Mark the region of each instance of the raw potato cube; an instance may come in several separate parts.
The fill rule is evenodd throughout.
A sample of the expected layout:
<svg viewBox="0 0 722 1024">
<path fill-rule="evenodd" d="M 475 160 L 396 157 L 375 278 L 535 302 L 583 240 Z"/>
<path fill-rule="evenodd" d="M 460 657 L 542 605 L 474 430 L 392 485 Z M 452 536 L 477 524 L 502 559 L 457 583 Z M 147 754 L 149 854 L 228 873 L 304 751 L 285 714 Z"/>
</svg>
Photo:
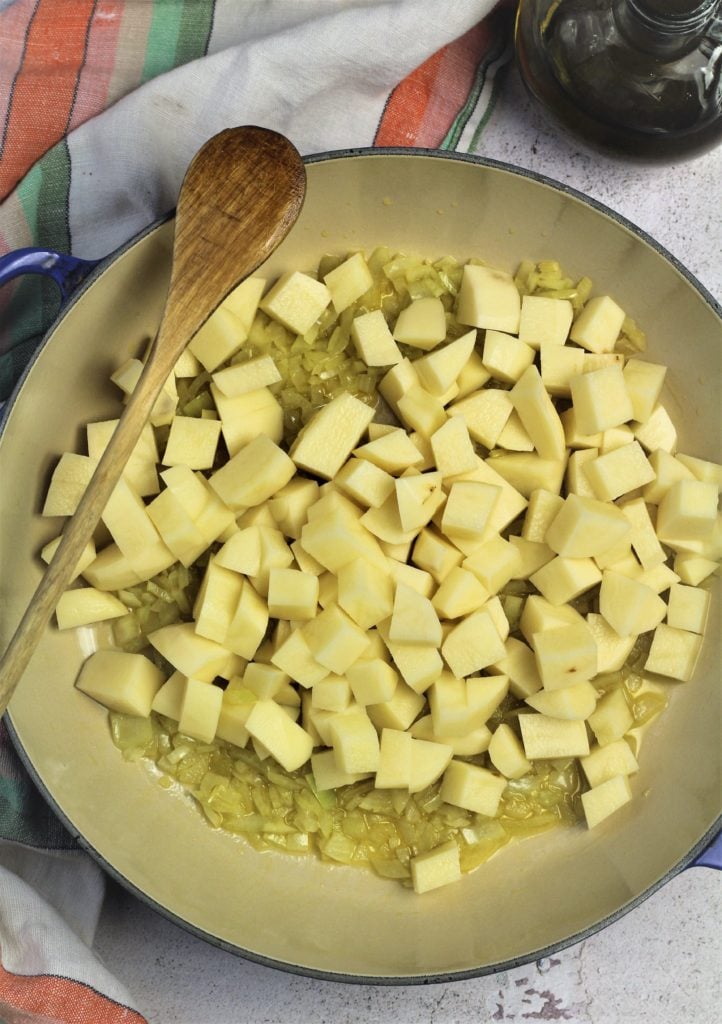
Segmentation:
<svg viewBox="0 0 722 1024">
<path fill-rule="evenodd" d="M 259 573 L 261 560 L 261 534 L 258 526 L 250 526 L 240 530 L 227 540 L 215 556 L 216 564 L 244 575 L 255 576 Z"/>
<path fill-rule="evenodd" d="M 570 382 L 570 390 L 578 429 L 584 434 L 591 434 L 624 424 L 633 418 L 633 406 L 627 391 L 624 376 L 621 368 L 617 363 L 573 378 Z"/>
<path fill-rule="evenodd" d="M 411 763 L 413 739 L 409 733 L 391 729 L 383 729 L 381 733 L 379 758 L 375 781 L 375 787 L 379 789 L 400 788 L 409 788 L 411 773 Z"/>
<path fill-rule="evenodd" d="M 585 722 L 580 720 L 564 720 L 553 718 L 540 714 L 521 714 L 518 719 L 521 730 L 525 754 L 528 759 L 552 759 L 566 757 L 581 757 L 589 754 L 589 746 Z"/>
<path fill-rule="evenodd" d="M 378 731 L 386 727 L 402 730 L 408 729 L 419 714 L 425 703 L 423 696 L 416 692 L 400 679 L 391 700 L 376 704 L 368 705 L 366 709 L 370 719 Z"/>
<path fill-rule="evenodd" d="M 455 384 L 458 389 L 457 397 L 461 399 L 483 387 L 487 383 L 491 376 L 484 366 L 480 353 L 475 349 L 471 354 L 468 361 L 462 369 Z"/>
<path fill-rule="evenodd" d="M 637 440 L 599 456 L 585 466 L 586 475 L 597 497 L 604 501 L 611 501 L 654 480 L 655 472 Z"/>
<path fill-rule="evenodd" d="M 141 576 L 135 572 L 127 559 L 115 544 L 111 544 L 98 553 L 95 559 L 86 566 L 83 572 L 84 579 L 94 587 L 100 590 L 118 590 L 137 585 L 141 580 Z"/>
<path fill-rule="evenodd" d="M 526 508 L 527 503 L 524 497 L 513 487 L 493 468 L 489 460 L 483 460 L 477 456 L 475 467 L 469 474 L 465 474 L 457 479 L 475 480 L 501 487 L 502 492 L 492 514 L 486 535 L 490 539 L 508 525 Z"/>
<path fill-rule="evenodd" d="M 523 748 L 518 738 L 509 725 L 501 723 L 492 735 L 488 749 L 490 759 L 493 765 L 501 775 L 508 779 L 519 779 L 531 770 L 531 765 L 525 756 Z"/>
<path fill-rule="evenodd" d="M 286 568 L 271 568 L 269 577 L 268 606 L 269 615 L 275 618 L 292 619 L 311 619 L 316 613 L 318 601 L 319 583 L 317 576 L 297 570 Z"/>
<path fill-rule="evenodd" d="M 315 709 L 333 712 L 341 712 L 348 709 L 352 700 L 351 690 L 347 679 L 334 674 L 330 674 L 316 684 L 312 688 L 311 706 Z"/>
<path fill-rule="evenodd" d="M 463 563 L 463 568 L 473 573 L 490 594 L 496 594 L 513 578 L 517 575 L 521 567 L 521 557 L 517 549 L 510 542 L 498 536 L 476 548 L 473 554 L 465 559 Z"/>
<path fill-rule="evenodd" d="M 246 445 L 260 434 L 264 434 L 277 444 L 283 439 L 283 411 L 279 403 L 269 389 L 265 387 L 233 397 L 228 397 L 222 394 L 215 384 L 211 384 L 210 389 L 221 420 L 223 437 L 230 456 L 235 455 Z"/>
<path fill-rule="evenodd" d="M 521 451 L 530 452 L 534 450 L 534 443 L 522 423 L 518 414 L 514 409 L 497 440 L 497 444 L 500 448 L 511 451 Z"/>
<path fill-rule="evenodd" d="M 449 407 L 448 412 L 450 417 L 461 417 L 466 425 L 470 436 L 479 443 L 490 449 L 494 447 L 514 408 L 508 392 L 496 388 L 476 392 Z"/>
<path fill-rule="evenodd" d="M 677 453 L 676 459 L 691 471 L 695 478 L 703 482 L 711 482 L 716 484 L 718 490 L 722 492 L 722 465 L 708 460 L 702 459 L 682 453 Z"/>
<path fill-rule="evenodd" d="M 521 565 L 513 578 L 518 579 L 527 579 L 553 558 L 555 553 L 549 546 L 543 543 L 530 541 L 512 534 L 509 538 L 509 542 L 519 553 L 521 560 Z"/>
<path fill-rule="evenodd" d="M 176 559 L 187 567 L 196 561 L 209 545 L 208 540 L 200 530 L 179 499 L 175 491 L 170 488 L 166 488 L 146 506 L 147 513 L 165 545 Z"/>
<path fill-rule="evenodd" d="M 182 706 L 186 685 L 186 677 L 176 670 L 162 685 L 153 698 L 151 709 L 158 714 L 172 719 L 177 722 L 180 718 Z"/>
<path fill-rule="evenodd" d="M 229 624 L 224 642 L 230 651 L 248 660 L 254 656 L 259 647 L 267 629 L 269 616 L 267 604 L 248 580 L 242 580 L 241 593 Z"/>
<path fill-rule="evenodd" d="M 613 352 L 625 318 L 625 313 L 608 295 L 590 298 L 572 325 L 570 332 L 570 339 L 587 350 L 596 353 Z"/>
<path fill-rule="evenodd" d="M 338 604 L 362 630 L 366 630 L 376 625 L 391 614 L 393 608 L 394 590 L 391 577 L 379 571 L 378 567 L 362 558 L 356 558 L 338 568 Z"/>
<path fill-rule="evenodd" d="M 318 500 L 319 488 L 317 482 L 297 475 L 268 501 L 268 507 L 279 530 L 287 537 L 298 539 L 310 508 Z"/>
<path fill-rule="evenodd" d="M 326 479 L 332 479 L 349 456 L 374 416 L 374 409 L 345 391 L 319 409 L 298 435 L 290 451 L 291 457 L 297 466 Z"/>
<path fill-rule="evenodd" d="M 591 750 L 589 755 L 581 759 L 580 763 L 590 785 L 596 787 L 616 776 L 626 776 L 636 773 L 639 769 L 638 763 L 628 743 L 623 739 L 619 739 L 605 746 L 596 747 Z"/>
<path fill-rule="evenodd" d="M 76 566 L 75 571 L 69 582 L 73 582 L 79 575 L 83 574 L 85 570 L 96 558 L 96 551 L 95 544 L 91 538 L 84 549 L 80 557 Z M 62 539 L 62 535 L 55 538 L 43 547 L 40 553 L 40 557 L 46 564 L 50 564 Z"/>
<path fill-rule="evenodd" d="M 181 354 L 174 366 L 173 373 L 176 378 L 190 378 L 195 377 L 202 372 L 202 365 L 199 361 L 187 347 Z"/>
<path fill-rule="evenodd" d="M 631 358 L 627 360 L 623 371 L 627 392 L 632 403 L 633 419 L 642 423 L 647 421 L 659 399 L 667 370 L 666 366 L 646 362 L 636 358 Z"/>
<path fill-rule="evenodd" d="M 438 429 L 431 436 L 430 440 L 436 466 L 444 477 L 454 476 L 473 470 L 476 464 L 476 456 L 466 424 L 462 417 L 451 417 Z"/>
<path fill-rule="evenodd" d="M 684 549 L 687 542 L 703 541 L 709 538 L 715 526 L 717 514 L 718 492 L 714 483 L 691 480 L 680 480 L 671 486 L 659 504 L 656 525 L 656 531 L 659 539 L 673 547 L 678 545 Z"/>
<path fill-rule="evenodd" d="M 587 823 L 590 830 L 619 808 L 630 801 L 633 797 L 627 776 L 616 776 L 583 793 L 581 797 Z"/>
<path fill-rule="evenodd" d="M 144 496 L 158 494 L 159 486 L 156 465 L 159 460 L 155 434 L 150 423 L 146 423 L 123 471 L 123 475 L 127 478 L 139 495 Z M 96 461 L 100 459 L 115 430 L 119 421 L 115 419 L 86 424 L 88 456 Z"/>
<path fill-rule="evenodd" d="M 481 607 L 489 599 L 490 594 L 479 580 L 469 571 L 460 567 L 454 567 L 439 586 L 432 599 L 432 603 L 438 615 L 444 619 L 456 619 L 470 614 Z"/>
<path fill-rule="evenodd" d="M 429 740 L 413 738 L 411 748 L 411 769 L 408 787 L 410 793 L 421 792 L 438 780 L 444 772 L 452 759 L 453 751 L 452 746 L 445 743 Z"/>
<path fill-rule="evenodd" d="M 431 715 L 426 715 L 413 723 L 409 731 L 414 738 L 431 742 L 449 748 L 453 755 L 461 757 L 470 757 L 487 751 L 491 740 L 492 734 L 486 726 L 481 726 L 468 732 L 463 736 L 457 737 L 440 737 L 435 734 Z"/>
<path fill-rule="evenodd" d="M 111 710 L 141 717 L 149 717 L 153 699 L 164 681 L 163 673 L 144 655 L 115 650 L 97 650 L 85 661 L 76 682 L 76 687 Z"/>
<path fill-rule="evenodd" d="M 457 306 L 457 320 L 462 324 L 516 334 L 519 330 L 521 307 L 521 299 L 513 278 L 510 274 L 493 268 L 471 264 L 466 264 L 463 269 L 462 280 L 458 295 Z"/>
<path fill-rule="evenodd" d="M 458 880 L 461 876 L 459 849 L 456 843 L 453 839 L 427 852 L 417 855 L 410 860 L 410 866 L 414 891 L 418 894 L 424 893 Z"/>
<path fill-rule="evenodd" d="M 362 252 L 357 252 L 348 258 L 324 276 L 324 281 L 330 292 L 333 305 L 337 313 L 341 313 L 373 286 L 373 278 Z"/>
<path fill-rule="evenodd" d="M 359 557 L 363 558 L 383 571 L 387 568 L 386 556 L 381 549 L 376 538 L 360 525 L 341 513 L 336 512 L 313 519 L 305 524 L 301 532 L 301 540 L 304 550 L 326 569 L 335 573 L 345 564 Z"/>
<path fill-rule="evenodd" d="M 301 628 L 294 630 L 283 642 L 279 644 L 271 657 L 271 662 L 287 674 L 292 679 L 302 686 L 307 688 L 312 686 L 329 674 L 329 669 L 319 664 L 313 656 L 304 638 Z"/>
<path fill-rule="evenodd" d="M 398 683 L 398 674 L 389 663 L 380 658 L 366 659 L 361 658 L 347 669 L 346 674 L 354 698 L 358 704 L 363 706 L 386 703 L 392 700 Z"/>
<path fill-rule="evenodd" d="M 569 603 L 601 581 L 602 575 L 592 558 L 569 558 L 558 556 L 548 562 L 531 577 L 530 581 L 550 603 L 557 605 Z"/>
<path fill-rule="evenodd" d="M 634 725 L 634 719 L 625 697 L 622 687 L 611 690 L 600 699 L 595 710 L 589 717 L 588 721 L 600 746 L 605 746 L 622 738 Z"/>
<path fill-rule="evenodd" d="M 301 272 L 290 272 L 281 276 L 278 281 L 269 291 L 260 304 L 260 308 L 273 319 L 278 321 L 294 333 L 302 335 L 307 333 L 326 308 L 331 300 L 331 292 L 326 285 Z"/>
<path fill-rule="evenodd" d="M 250 737 L 245 725 L 254 702 L 239 704 L 232 703 L 224 692 L 216 733 L 216 738 L 242 748 L 247 745 Z"/>
<path fill-rule="evenodd" d="M 696 479 L 690 469 L 678 458 L 663 450 L 653 452 L 649 456 L 649 462 L 656 475 L 655 479 L 643 487 L 642 496 L 647 503 L 657 506 L 670 489 L 672 485 L 680 480 L 692 480 Z"/>
<path fill-rule="evenodd" d="M 688 681 L 692 678 L 702 642 L 702 635 L 668 625 L 661 622 L 655 630 L 648 657 L 645 663 L 645 670 L 682 681 Z"/>
<path fill-rule="evenodd" d="M 127 613 L 127 608 L 119 599 L 108 593 L 91 587 L 83 587 L 75 589 L 67 590 L 61 595 L 56 607 L 56 616 L 58 628 L 64 629 L 87 625 L 122 616 Z"/>
<path fill-rule="evenodd" d="M 160 394 L 153 406 L 149 419 L 152 426 L 164 426 L 171 421 L 177 407 L 178 397 L 174 374 L 172 372 L 164 383 Z M 128 396 L 132 393 L 139 380 L 145 365 L 138 359 L 128 359 L 116 372 L 112 374 L 110 379 Z"/>
<path fill-rule="evenodd" d="M 232 291 L 226 297 L 220 305 L 230 311 L 238 318 L 247 334 L 249 333 L 258 308 L 259 302 L 266 285 L 266 279 L 255 277 L 248 277 Z"/>
<path fill-rule="evenodd" d="M 254 662 L 249 662 L 244 672 L 239 685 L 244 687 L 258 699 L 278 699 L 278 695 L 290 681 L 290 677 L 276 666 Z"/>
<path fill-rule="evenodd" d="M 696 555 L 694 553 L 680 552 L 675 555 L 674 570 L 680 580 L 687 585 L 697 586 L 718 570 L 718 563 L 702 556 Z"/>
<path fill-rule="evenodd" d="M 246 723 L 246 728 L 251 736 L 260 742 L 287 771 L 295 771 L 308 761 L 314 748 L 311 736 L 304 729 L 291 719 L 281 706 L 270 700 L 259 700 L 254 704 Z"/>
<path fill-rule="evenodd" d="M 423 388 L 434 396 L 444 396 L 455 383 L 474 350 L 477 330 L 471 330 L 441 348 L 436 349 L 428 355 L 416 359 L 413 364 Z"/>
<path fill-rule="evenodd" d="M 700 588 L 677 584 L 673 584 L 670 588 L 668 601 L 667 622 L 669 626 L 700 634 L 704 634 L 710 603 L 710 592 Z"/>
<path fill-rule="evenodd" d="M 452 628 L 441 646 L 442 654 L 454 675 L 460 678 L 470 675 L 500 660 L 505 654 L 504 643 L 488 610 L 483 608 L 468 616 Z"/>
<path fill-rule="evenodd" d="M 569 397 L 571 393 L 570 385 L 571 379 L 583 373 L 584 351 L 573 346 L 560 345 L 545 342 L 541 346 L 541 375 L 543 384 L 549 394 L 558 397 Z"/>
<path fill-rule="evenodd" d="M 260 435 L 251 441 L 210 477 L 208 482 L 215 492 L 228 507 L 238 512 L 245 511 L 248 507 L 260 504 L 287 484 L 297 469 L 287 454 L 265 435 Z"/>
<path fill-rule="evenodd" d="M 663 619 L 666 613 L 666 604 L 651 588 L 640 582 L 612 570 L 605 570 L 602 575 L 599 597 L 599 608 L 600 612 L 612 629 L 620 636 L 627 636 L 653 630 Z"/>
<path fill-rule="evenodd" d="M 539 543 L 546 543 L 546 535 L 550 525 L 563 506 L 565 500 L 559 495 L 545 489 L 537 489 L 531 493 L 522 528 L 522 538 Z"/>
<path fill-rule="evenodd" d="M 413 363 L 406 356 L 399 363 L 391 367 L 378 383 L 378 391 L 393 410 L 398 413 L 397 404 L 399 399 L 410 387 L 421 384 Z"/>
<path fill-rule="evenodd" d="M 351 327 L 351 337 L 358 354 L 368 366 L 391 366 L 402 362 L 403 357 L 392 335 L 381 309 L 368 312 L 354 318 Z"/>
<path fill-rule="evenodd" d="M 620 637 L 600 614 L 590 612 L 586 617 L 587 625 L 595 640 L 597 651 L 598 670 L 599 674 L 620 671 L 636 642 L 637 637 L 634 633 L 627 637 Z"/>
<path fill-rule="evenodd" d="M 498 811 L 500 801 L 508 781 L 481 767 L 461 761 L 452 760 L 444 774 L 440 795 L 444 802 L 490 817 L 495 817 Z"/>
<path fill-rule="evenodd" d="M 178 725 L 180 732 L 203 743 L 211 743 L 215 737 L 223 698 L 223 690 L 209 683 L 190 677 L 186 682 Z"/>
<path fill-rule="evenodd" d="M 365 710 L 357 707 L 335 715 L 329 721 L 329 729 L 337 765 L 343 771 L 352 774 L 376 772 L 379 766 L 380 752 L 379 738 L 374 725 Z"/>
<path fill-rule="evenodd" d="M 217 372 L 212 375 L 213 382 L 221 393 L 227 397 L 234 397 L 264 388 L 281 380 L 281 375 L 272 358 L 267 355 L 261 355 L 241 363 L 236 363 Z"/>
<path fill-rule="evenodd" d="M 543 541 L 559 555 L 568 558 L 585 558 L 600 554 L 619 542 L 631 533 L 631 526 L 624 514 L 614 505 L 588 497 L 569 494 L 549 524 L 543 536 Z"/>
<path fill-rule="evenodd" d="M 394 489 L 394 478 L 387 472 L 368 459 L 358 458 L 350 458 L 341 468 L 334 478 L 335 485 L 356 502 L 365 507 L 380 507 L 389 497 Z"/>
<path fill-rule="evenodd" d="M 646 504 L 641 497 L 624 503 L 619 507 L 622 513 L 629 523 L 631 528 L 631 533 L 630 537 L 631 545 L 640 563 L 644 569 L 651 569 L 665 562 L 666 555 L 658 539 Z"/>
<path fill-rule="evenodd" d="M 632 423 L 634 435 L 648 452 L 663 450 L 673 454 L 677 448 L 678 437 L 676 428 L 665 407 L 661 405 L 657 405 L 645 423 Z"/>
<path fill-rule="evenodd" d="M 528 697 L 526 701 L 530 706 L 540 713 L 549 717 L 567 720 L 585 720 L 594 712 L 597 702 L 597 692 L 592 684 L 587 681 L 581 681 L 564 687 L 560 689 L 546 689 Z"/>
<path fill-rule="evenodd" d="M 426 350 L 432 349 L 446 338 L 446 319 L 444 307 L 440 299 L 435 297 L 423 297 L 412 301 L 398 316 L 392 335 L 396 341 Z"/>
<path fill-rule="evenodd" d="M 221 429 L 221 422 L 216 420 L 202 419 L 186 416 L 175 416 L 171 422 L 169 435 L 162 463 L 167 466 L 185 465 L 194 470 L 210 469 L 213 465 Z"/>
<path fill-rule="evenodd" d="M 501 495 L 501 487 L 476 481 L 457 481 L 451 485 L 441 519 L 441 530 L 445 535 L 482 541 L 489 524 L 492 515 Z"/>
<path fill-rule="evenodd" d="M 566 457 L 566 445 L 563 425 L 551 399 L 545 388 L 540 374 L 536 366 L 530 365 L 524 372 L 509 393 L 511 399 L 524 427 L 530 436 L 539 455 L 544 459 L 561 460 Z"/>
<path fill-rule="evenodd" d="M 504 656 L 489 667 L 488 671 L 497 674 L 507 675 L 509 682 L 509 690 L 517 698 L 524 699 L 539 691 L 542 685 L 533 651 L 524 642 L 512 637 L 508 637 L 505 642 L 505 651 Z"/>
<path fill-rule="evenodd" d="M 344 772 L 337 766 L 333 750 L 325 750 L 311 754 L 311 764 L 315 787 L 318 792 L 322 792 L 335 789 L 349 785 L 368 777 L 369 773 L 352 774 Z"/>
<path fill-rule="evenodd" d="M 492 330 L 486 330 L 482 358 L 485 367 L 495 379 L 514 384 L 534 360 L 534 348 L 512 335 Z"/>
<path fill-rule="evenodd" d="M 43 516 L 60 516 L 73 515 L 95 470 L 97 462 L 89 457 L 67 452 L 61 456 L 52 476 L 42 512 Z"/>
<path fill-rule="evenodd" d="M 203 325 L 189 342 L 188 349 L 199 361 L 207 372 L 212 372 L 221 364 L 230 358 L 246 341 L 248 332 L 241 321 L 230 309 L 220 306 Z"/>
<path fill-rule="evenodd" d="M 574 449 L 580 449 L 589 448 L 600 449 L 603 438 L 603 434 L 599 432 L 589 435 L 583 434 L 579 429 L 577 425 L 576 414 L 573 406 L 562 413 L 560 417 L 565 431 L 565 440 L 567 447 Z"/>
<path fill-rule="evenodd" d="M 404 424 L 409 431 L 416 431 L 424 437 L 428 438 L 443 425 L 447 418 L 447 414 L 440 400 L 431 394 L 419 385 L 414 385 L 399 399 L 397 405 L 398 413 Z"/>
<path fill-rule="evenodd" d="M 404 429 L 396 428 L 355 449 L 354 454 L 361 459 L 366 459 L 389 474 L 400 473 L 411 467 L 419 467 L 423 460 L 423 456 Z"/>
<path fill-rule="evenodd" d="M 573 316 L 573 308 L 570 300 L 540 296 L 524 295 L 521 300 L 521 311 L 519 329 L 519 339 L 537 351 L 544 346 L 563 346 L 567 339 Z"/>
<path fill-rule="evenodd" d="M 395 481 L 395 492 L 400 524 L 403 531 L 416 531 L 425 526 L 445 502 L 445 495 L 441 488 L 441 474 L 437 472 L 417 473 L 413 475 L 405 475 Z"/>
<path fill-rule="evenodd" d="M 563 459 L 545 459 L 532 452 L 513 452 L 495 455 L 490 461 L 496 472 L 504 478 L 516 491 L 525 496 L 529 496 L 536 490 L 545 488 L 559 492 L 562 486 L 567 462 L 566 453 Z"/>
<path fill-rule="evenodd" d="M 577 624 L 562 625 L 533 634 L 533 645 L 539 673 L 545 689 L 554 691 L 593 678 L 597 673 L 597 654 L 595 641 L 585 622 Z"/>
<path fill-rule="evenodd" d="M 315 660 L 330 671 L 342 676 L 361 655 L 369 643 L 366 634 L 336 605 L 332 604 L 303 626 L 303 636 Z"/>
<path fill-rule="evenodd" d="M 148 514 L 142 499 L 128 483 L 126 479 L 121 477 L 114 489 L 102 513 L 102 519 L 118 547 L 128 560 L 132 567 L 143 579 L 147 579 L 171 565 L 175 559 L 162 542 Z"/>
</svg>

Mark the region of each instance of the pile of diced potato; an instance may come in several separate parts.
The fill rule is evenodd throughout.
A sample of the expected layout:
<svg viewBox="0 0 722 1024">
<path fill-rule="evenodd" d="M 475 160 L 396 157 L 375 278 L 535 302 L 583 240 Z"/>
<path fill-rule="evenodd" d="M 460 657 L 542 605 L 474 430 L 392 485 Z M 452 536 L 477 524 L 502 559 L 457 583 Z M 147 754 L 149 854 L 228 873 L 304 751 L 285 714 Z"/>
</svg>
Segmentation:
<svg viewBox="0 0 722 1024">
<path fill-rule="evenodd" d="M 102 517 L 111 542 L 97 552 L 91 544 L 77 569 L 84 584 L 65 593 L 56 612 L 61 629 L 126 615 L 122 592 L 180 561 L 186 567 L 211 550 L 191 620 L 159 628 L 147 639 L 174 670 L 168 678 L 148 656 L 103 649 L 86 660 L 77 687 L 113 710 L 143 716 L 158 711 L 194 739 L 252 746 L 291 772 L 309 762 L 318 791 L 373 777 L 376 787 L 419 791 L 440 780 L 443 801 L 493 818 L 508 780 L 522 778 L 536 759 L 579 758 L 590 787 L 581 798 L 591 828 L 631 799 L 629 776 L 636 773 L 639 733 L 621 687 L 600 695 L 594 679 L 621 669 L 641 634 L 652 634 L 645 672 L 680 681 L 692 678 L 711 598 L 703 583 L 717 568 L 722 540 L 718 510 L 721 466 L 677 452 L 677 432 L 661 399 L 666 367 L 615 351 L 625 313 L 609 296 L 591 298 L 576 318 L 567 299 L 520 294 L 510 275 L 477 263 L 466 264 L 453 316 L 468 330 L 448 341 L 448 316 L 439 297 L 415 298 L 390 325 L 378 309 L 353 319 L 352 342 L 367 366 L 388 367 L 377 388 L 401 425 L 376 423 L 374 407 L 343 393 L 318 410 L 287 452 L 282 446 L 283 410 L 271 389 L 281 376 L 269 355 L 228 364 L 247 336 L 258 307 L 300 337 L 330 305 L 340 314 L 371 287 L 365 256 L 357 252 L 320 280 L 299 272 L 287 273 L 266 292 L 261 278 L 244 281 L 196 336 L 176 371 L 181 377 L 208 370 L 217 409 L 196 418 L 177 415 L 173 380 L 167 385 Z M 116 422 L 110 421 L 87 427 L 88 455 L 64 454 L 52 479 L 43 514 L 71 515 Z M 453 841 L 411 860 L 414 885 L 420 893 L 459 877 L 459 850 Z M 517 724 L 486 725 L 509 693 L 524 705 Z M 132 359 L 113 378 L 125 393 L 131 392 L 143 364 Z M 504 588 L 518 580 L 529 582 L 529 597 L 507 600 Z M 596 591 L 598 611 L 581 614 L 572 603 Z M 153 427 L 170 426 L 166 449 L 159 458 Z M 399 343 L 416 351 L 414 359 L 403 356 Z"/>
</svg>

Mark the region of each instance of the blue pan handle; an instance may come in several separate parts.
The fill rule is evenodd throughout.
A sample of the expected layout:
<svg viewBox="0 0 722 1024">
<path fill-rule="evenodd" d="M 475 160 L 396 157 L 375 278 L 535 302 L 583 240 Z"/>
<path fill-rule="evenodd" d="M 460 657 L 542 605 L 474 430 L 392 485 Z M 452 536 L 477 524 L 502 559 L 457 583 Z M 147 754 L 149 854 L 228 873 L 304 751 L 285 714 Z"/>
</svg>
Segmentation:
<svg viewBox="0 0 722 1024">
<path fill-rule="evenodd" d="M 97 265 L 100 261 L 85 260 L 44 248 L 22 248 L 14 251 L 0 258 L 0 286 L 19 276 L 29 273 L 38 274 L 50 278 L 58 285 L 63 301 L 67 300 L 75 290 Z"/>
<path fill-rule="evenodd" d="M 19 276 L 28 273 L 39 274 L 50 278 L 58 285 L 64 302 L 101 261 L 85 260 L 51 250 L 39 248 L 25 248 L 16 250 L 0 258 L 0 286 Z M 690 863 L 689 867 L 704 866 L 722 870 L 722 831 L 716 837 L 701 854 Z"/>
</svg>

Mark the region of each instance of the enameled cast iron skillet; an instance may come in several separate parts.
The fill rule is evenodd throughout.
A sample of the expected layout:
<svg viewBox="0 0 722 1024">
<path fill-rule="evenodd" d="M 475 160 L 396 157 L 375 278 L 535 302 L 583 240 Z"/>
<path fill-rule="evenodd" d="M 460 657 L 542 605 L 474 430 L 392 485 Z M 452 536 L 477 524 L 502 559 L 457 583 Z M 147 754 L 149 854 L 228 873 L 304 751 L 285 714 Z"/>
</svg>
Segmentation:
<svg viewBox="0 0 722 1024">
<path fill-rule="evenodd" d="M 705 648 L 693 682 L 671 686 L 671 705 L 644 741 L 640 772 L 632 781 L 635 799 L 596 830 L 560 830 L 509 847 L 458 884 L 421 896 L 365 872 L 250 849 L 239 839 L 211 830 L 189 799 L 167 793 L 136 765 L 125 763 L 109 739 L 106 711 L 72 687 L 82 660 L 92 649 L 93 633 L 49 630 L 10 706 L 8 722 L 18 750 L 43 794 L 70 830 L 108 872 L 160 911 L 204 938 L 257 961 L 326 978 L 409 983 L 467 977 L 512 966 L 574 942 L 628 910 L 703 852 L 720 830 L 721 731 L 719 597 L 716 592 Z M 286 269 L 312 269 L 321 254 L 385 245 L 429 256 L 478 257 L 511 271 L 522 258 L 557 258 L 570 276 L 591 275 L 597 293 L 610 293 L 649 334 L 649 359 L 669 364 L 665 400 L 681 432 L 680 449 L 719 462 L 722 331 L 721 309 L 690 274 L 648 237 L 600 205 L 550 180 L 489 161 L 416 150 L 367 150 L 319 155 L 307 160 L 308 194 L 300 220 L 264 270 L 270 278 Z M 41 574 L 39 547 L 59 532 L 58 522 L 38 516 L 49 474 L 62 450 L 78 450 L 85 422 L 115 415 L 117 399 L 108 374 L 158 328 L 168 279 L 173 223 L 169 220 L 150 229 L 95 268 L 67 305 L 5 409 L 0 446 L 0 602 L 0 644 L 5 645 Z M 44 262 L 66 288 L 89 267 L 49 257 Z M 5 276 L 36 267 L 34 254 L 6 259 Z M 708 850 L 707 864 L 721 855 Z"/>
</svg>

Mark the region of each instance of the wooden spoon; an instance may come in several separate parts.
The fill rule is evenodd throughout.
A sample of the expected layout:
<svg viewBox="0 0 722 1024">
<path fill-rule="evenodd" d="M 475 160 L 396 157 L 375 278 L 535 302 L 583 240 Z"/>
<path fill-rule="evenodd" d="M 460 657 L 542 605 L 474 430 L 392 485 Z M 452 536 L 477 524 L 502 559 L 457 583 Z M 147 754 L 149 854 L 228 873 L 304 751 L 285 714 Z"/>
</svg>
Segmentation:
<svg viewBox="0 0 722 1024">
<path fill-rule="evenodd" d="M 228 293 L 244 278 L 253 272 L 281 243 L 297 219 L 305 194 L 305 169 L 298 153 L 285 137 L 257 126 L 227 129 L 212 138 L 195 156 L 185 175 L 177 205 L 171 281 L 162 321 L 140 378 L 77 509 L 63 532 L 63 537 L 0 663 L 0 715 L 3 713 L 62 594 L 137 441 L 155 401 L 184 348 Z"/>
</svg>

